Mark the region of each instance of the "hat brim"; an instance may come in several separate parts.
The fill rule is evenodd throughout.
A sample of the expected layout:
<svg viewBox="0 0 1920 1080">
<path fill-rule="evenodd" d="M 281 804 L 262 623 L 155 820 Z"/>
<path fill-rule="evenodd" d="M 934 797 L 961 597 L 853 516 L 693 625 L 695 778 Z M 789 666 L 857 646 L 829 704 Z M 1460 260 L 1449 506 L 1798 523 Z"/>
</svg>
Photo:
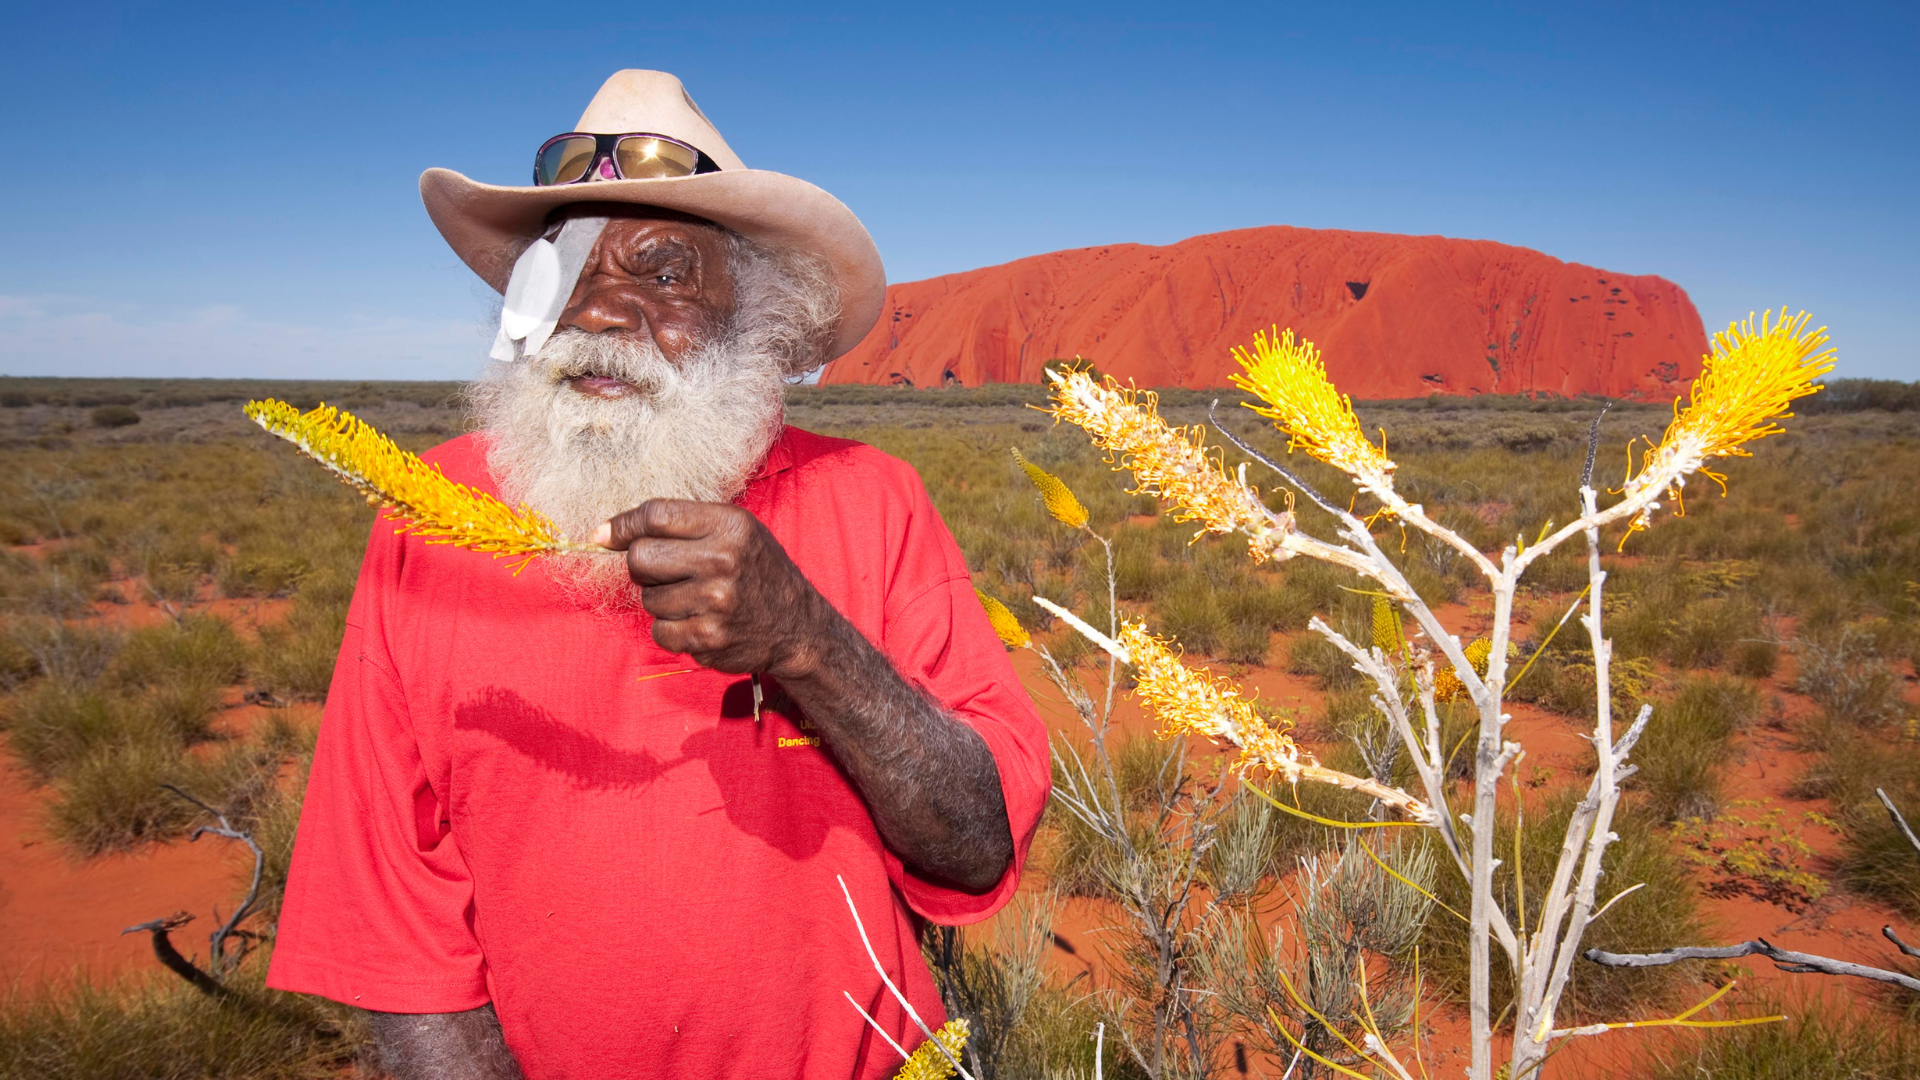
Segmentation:
<svg viewBox="0 0 1920 1080">
<path fill-rule="evenodd" d="M 701 217 L 766 245 L 819 255 L 831 267 L 840 296 L 841 313 L 832 351 L 835 358 L 853 349 L 877 321 L 885 300 L 885 273 L 877 248 L 863 225 L 843 203 L 814 184 L 767 170 L 729 170 L 675 178 L 607 181 L 550 187 L 503 187 L 476 182 L 452 170 L 433 168 L 422 174 L 419 189 L 428 214 L 454 252 L 496 291 L 504 292 L 515 261 L 528 242 L 543 233 L 553 209 L 585 200 L 653 206 Z"/>
</svg>

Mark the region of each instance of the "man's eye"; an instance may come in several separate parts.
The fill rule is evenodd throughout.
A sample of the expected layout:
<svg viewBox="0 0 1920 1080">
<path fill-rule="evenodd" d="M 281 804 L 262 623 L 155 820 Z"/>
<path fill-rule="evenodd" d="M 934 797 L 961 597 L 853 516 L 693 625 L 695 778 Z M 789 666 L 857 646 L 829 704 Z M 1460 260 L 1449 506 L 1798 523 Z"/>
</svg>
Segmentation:
<svg viewBox="0 0 1920 1080">
<path fill-rule="evenodd" d="M 676 275 L 669 273 L 662 273 L 654 276 L 653 280 L 657 285 L 664 286 L 670 286 L 678 283 L 680 279 Z"/>
</svg>

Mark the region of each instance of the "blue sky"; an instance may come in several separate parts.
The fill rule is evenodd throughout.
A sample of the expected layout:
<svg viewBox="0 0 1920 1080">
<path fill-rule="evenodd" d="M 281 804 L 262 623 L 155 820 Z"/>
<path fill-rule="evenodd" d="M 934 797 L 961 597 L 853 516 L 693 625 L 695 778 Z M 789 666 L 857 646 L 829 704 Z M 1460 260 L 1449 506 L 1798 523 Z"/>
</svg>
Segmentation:
<svg viewBox="0 0 1920 1080">
<path fill-rule="evenodd" d="M 605 75 L 624 66 L 675 70 L 749 165 L 801 175 L 840 195 L 873 230 L 894 281 L 962 270 L 1060 248 L 1120 242 L 1165 243 L 1216 230 L 1274 223 L 1495 239 L 1615 271 L 1665 275 L 1690 291 L 1710 330 L 1755 308 L 1792 304 L 1832 327 L 1844 374 L 1920 380 L 1914 316 L 1920 291 L 1920 18 L 1914 5 L 1391 4 L 892 6 L 885 9 L 656 3 L 642 4 L 39 4 L 11 16 L 0 54 L 0 131 L 14 165 L 0 177 L 0 374 L 467 378 L 484 359 L 491 294 L 442 244 L 418 204 L 417 174 L 439 164 L 491 182 L 523 183 L 535 146 L 570 125 Z"/>
</svg>

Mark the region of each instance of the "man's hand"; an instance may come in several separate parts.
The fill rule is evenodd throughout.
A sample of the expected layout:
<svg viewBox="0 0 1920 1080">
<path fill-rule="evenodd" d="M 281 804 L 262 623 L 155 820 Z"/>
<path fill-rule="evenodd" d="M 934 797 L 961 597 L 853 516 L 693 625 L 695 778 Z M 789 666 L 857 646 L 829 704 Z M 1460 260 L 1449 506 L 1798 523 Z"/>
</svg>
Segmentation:
<svg viewBox="0 0 1920 1080">
<path fill-rule="evenodd" d="M 642 589 L 642 604 L 654 617 L 653 637 L 663 650 L 689 655 L 702 666 L 731 673 L 770 673 L 784 682 L 806 678 L 816 651 L 808 645 L 819 624 L 837 615 L 792 562 L 778 542 L 751 513 L 730 505 L 673 500 L 653 500 L 613 518 L 596 535 L 594 541 L 614 550 L 624 549 L 630 576 Z"/>
<path fill-rule="evenodd" d="M 655 499 L 610 520 L 594 541 L 627 554 L 628 573 L 642 589 L 642 605 L 654 615 L 653 637 L 661 647 L 723 672 L 773 674 L 819 730 L 867 803 L 881 836 L 914 869 L 979 892 L 999 881 L 1015 850 L 996 764 L 982 737 L 902 678 L 888 660 L 813 587 L 768 530 L 749 513 L 733 506 Z"/>
</svg>

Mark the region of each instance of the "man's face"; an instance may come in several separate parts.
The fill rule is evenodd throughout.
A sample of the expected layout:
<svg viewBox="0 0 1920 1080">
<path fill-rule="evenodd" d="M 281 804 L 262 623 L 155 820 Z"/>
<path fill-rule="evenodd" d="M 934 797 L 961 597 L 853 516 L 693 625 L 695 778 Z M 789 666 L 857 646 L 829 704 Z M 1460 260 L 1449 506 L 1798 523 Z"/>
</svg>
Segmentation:
<svg viewBox="0 0 1920 1080">
<path fill-rule="evenodd" d="M 585 203 L 569 213 L 609 219 L 582 271 L 552 337 L 531 357 L 491 366 L 468 392 L 477 422 L 488 433 L 490 469 L 508 503 L 524 503 L 552 519 L 566 535 L 583 539 L 608 518 L 655 497 L 728 503 L 742 491 L 782 427 L 784 379 L 826 341 L 837 300 L 830 277 L 812 273 L 792 258 L 746 244 L 714 225 L 661 210 Z M 549 571 L 597 603 L 629 608 L 638 598 L 620 560 L 590 555 L 550 560 Z"/>
<path fill-rule="evenodd" d="M 637 340 L 650 339 L 668 361 L 679 367 L 699 347 L 724 331 L 735 310 L 736 293 L 724 234 L 712 225 L 670 212 L 622 205 L 586 204 L 570 209 L 572 215 L 610 217 L 557 324 L 597 335 L 622 335 Z M 615 400 L 642 392 L 630 383 L 608 375 L 586 374 L 566 379 L 573 392 L 591 397 Z"/>
</svg>

